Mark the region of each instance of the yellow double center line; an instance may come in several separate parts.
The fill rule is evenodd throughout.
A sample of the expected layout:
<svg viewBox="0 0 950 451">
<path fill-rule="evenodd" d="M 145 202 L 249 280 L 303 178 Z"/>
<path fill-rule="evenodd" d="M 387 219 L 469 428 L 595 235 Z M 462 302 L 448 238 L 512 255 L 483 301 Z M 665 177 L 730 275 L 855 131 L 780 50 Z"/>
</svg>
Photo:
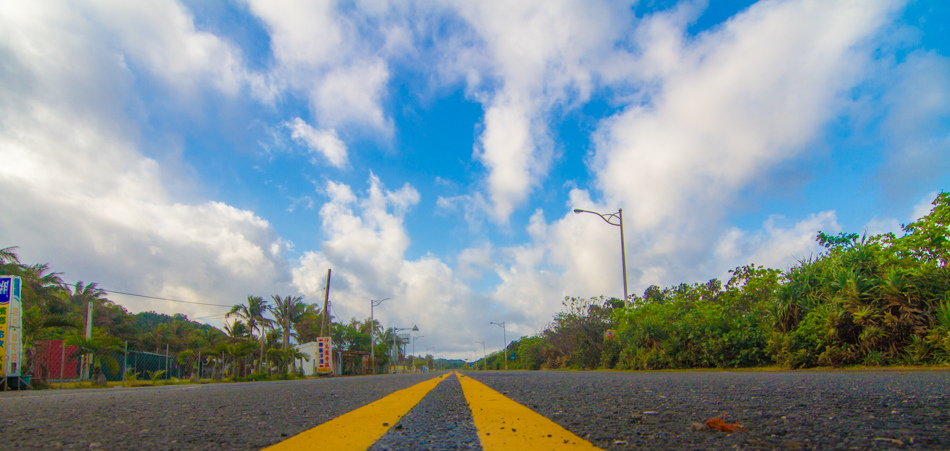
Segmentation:
<svg viewBox="0 0 950 451">
<path fill-rule="evenodd" d="M 458 377 L 465 397 L 469 405 L 482 447 L 485 451 L 514 449 L 523 450 L 574 450 L 581 449 L 594 450 L 598 448 L 548 419 L 475 380 L 455 373 Z M 431 391 L 451 374 L 447 374 L 393 393 L 381 399 L 322 424 L 266 449 L 268 451 L 309 450 L 367 450 Z"/>
</svg>

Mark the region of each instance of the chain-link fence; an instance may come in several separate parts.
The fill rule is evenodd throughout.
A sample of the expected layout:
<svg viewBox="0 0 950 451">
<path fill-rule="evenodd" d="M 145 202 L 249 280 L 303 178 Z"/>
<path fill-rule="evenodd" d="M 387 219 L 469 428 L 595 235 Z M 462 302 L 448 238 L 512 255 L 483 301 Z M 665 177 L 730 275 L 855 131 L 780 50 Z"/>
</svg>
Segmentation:
<svg viewBox="0 0 950 451">
<path fill-rule="evenodd" d="M 44 340 L 34 342 L 28 351 L 25 375 L 31 375 L 35 386 L 42 383 L 55 388 L 65 383 L 85 381 L 102 382 L 150 382 L 167 381 L 172 379 L 185 380 L 207 379 L 220 381 L 224 379 L 243 380 L 262 374 L 279 373 L 283 370 L 272 361 L 261 362 L 257 355 L 233 356 L 222 357 L 217 353 L 204 354 L 186 350 L 179 355 L 172 353 L 157 353 L 130 349 L 118 352 L 82 354 L 79 347 L 67 344 L 64 340 Z M 334 373 L 340 375 L 370 374 L 371 369 L 368 353 L 360 351 L 334 351 Z M 287 371 L 304 373 L 305 363 L 303 358 L 287 363 Z"/>
<path fill-rule="evenodd" d="M 79 347 L 67 345 L 63 340 L 45 340 L 34 342 L 31 352 L 33 378 L 45 381 L 49 383 L 67 382 L 94 379 L 100 371 L 107 381 L 142 380 L 166 380 L 174 378 L 182 379 L 191 377 L 191 367 L 178 363 L 176 354 L 162 354 L 133 350 L 120 353 L 111 353 L 99 355 L 80 355 Z"/>
</svg>

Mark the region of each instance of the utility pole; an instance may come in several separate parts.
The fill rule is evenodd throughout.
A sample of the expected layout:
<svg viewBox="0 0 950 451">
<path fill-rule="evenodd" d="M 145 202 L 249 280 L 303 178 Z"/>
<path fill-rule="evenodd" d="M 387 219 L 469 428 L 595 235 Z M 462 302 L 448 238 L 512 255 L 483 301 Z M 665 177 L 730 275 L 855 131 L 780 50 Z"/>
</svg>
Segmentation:
<svg viewBox="0 0 950 451">
<path fill-rule="evenodd" d="M 330 288 L 331 273 L 331 269 L 328 269 L 327 281 L 326 286 L 325 296 L 325 300 L 323 312 L 323 320 L 321 324 L 321 331 L 320 336 L 325 337 L 326 335 L 324 333 L 329 320 L 329 315 L 328 308 L 329 304 L 328 300 Z"/>
<path fill-rule="evenodd" d="M 412 347 L 413 351 L 412 358 L 412 372 L 415 372 L 415 344 L 417 340 L 417 339 L 426 337 L 423 335 L 419 335 L 421 336 L 412 336 Z"/>
<path fill-rule="evenodd" d="M 487 352 L 485 346 L 485 342 L 483 341 L 479 342 L 477 341 L 475 343 L 477 344 L 481 344 L 483 348 L 483 370 L 487 370 Z"/>
<path fill-rule="evenodd" d="M 371 353 L 371 359 L 372 371 L 374 375 L 376 374 L 375 355 L 374 347 L 375 349 L 374 334 L 375 325 L 374 314 L 374 307 L 379 305 L 386 300 L 391 299 L 389 298 L 378 300 L 371 300 L 371 319 L 370 323 Z"/>
<path fill-rule="evenodd" d="M 508 365 L 507 346 L 508 344 L 506 336 L 505 322 L 498 323 L 494 322 L 489 323 L 494 324 L 499 326 L 503 328 L 503 332 L 504 344 L 502 351 L 502 355 L 504 359 L 505 363 L 505 370 L 508 371 Z"/>
<path fill-rule="evenodd" d="M 90 340 L 92 335 L 93 315 L 93 310 L 94 306 L 91 300 L 87 302 L 87 313 L 85 335 L 86 340 Z M 81 378 L 86 380 L 89 376 L 89 370 L 88 366 L 90 365 L 88 354 L 83 354 L 82 359 L 82 371 Z"/>
</svg>

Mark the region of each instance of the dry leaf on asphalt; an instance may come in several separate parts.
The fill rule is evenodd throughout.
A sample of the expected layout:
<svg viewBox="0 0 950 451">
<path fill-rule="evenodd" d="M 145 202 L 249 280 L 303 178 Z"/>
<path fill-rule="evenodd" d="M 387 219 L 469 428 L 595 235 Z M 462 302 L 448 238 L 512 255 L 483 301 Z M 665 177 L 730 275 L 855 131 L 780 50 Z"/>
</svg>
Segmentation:
<svg viewBox="0 0 950 451">
<path fill-rule="evenodd" d="M 739 430 L 746 430 L 737 422 L 733 424 L 729 424 L 720 418 L 713 418 L 705 421 L 706 426 L 712 429 L 716 429 L 723 432 L 731 432 Z"/>
</svg>

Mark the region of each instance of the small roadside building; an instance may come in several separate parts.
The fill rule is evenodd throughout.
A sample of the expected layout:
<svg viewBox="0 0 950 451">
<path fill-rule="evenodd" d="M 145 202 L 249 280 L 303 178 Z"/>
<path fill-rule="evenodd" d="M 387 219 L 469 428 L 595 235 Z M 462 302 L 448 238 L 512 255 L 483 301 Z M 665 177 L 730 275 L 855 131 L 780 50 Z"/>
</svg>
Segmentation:
<svg viewBox="0 0 950 451">
<path fill-rule="evenodd" d="M 370 353 L 362 351 L 342 351 L 333 349 L 332 354 L 333 376 L 366 374 L 371 369 L 368 362 Z M 318 342 L 314 341 L 298 345 L 298 350 L 309 357 L 309 362 L 305 358 L 301 364 L 305 376 L 312 376 L 317 374 L 317 370 Z"/>
</svg>

